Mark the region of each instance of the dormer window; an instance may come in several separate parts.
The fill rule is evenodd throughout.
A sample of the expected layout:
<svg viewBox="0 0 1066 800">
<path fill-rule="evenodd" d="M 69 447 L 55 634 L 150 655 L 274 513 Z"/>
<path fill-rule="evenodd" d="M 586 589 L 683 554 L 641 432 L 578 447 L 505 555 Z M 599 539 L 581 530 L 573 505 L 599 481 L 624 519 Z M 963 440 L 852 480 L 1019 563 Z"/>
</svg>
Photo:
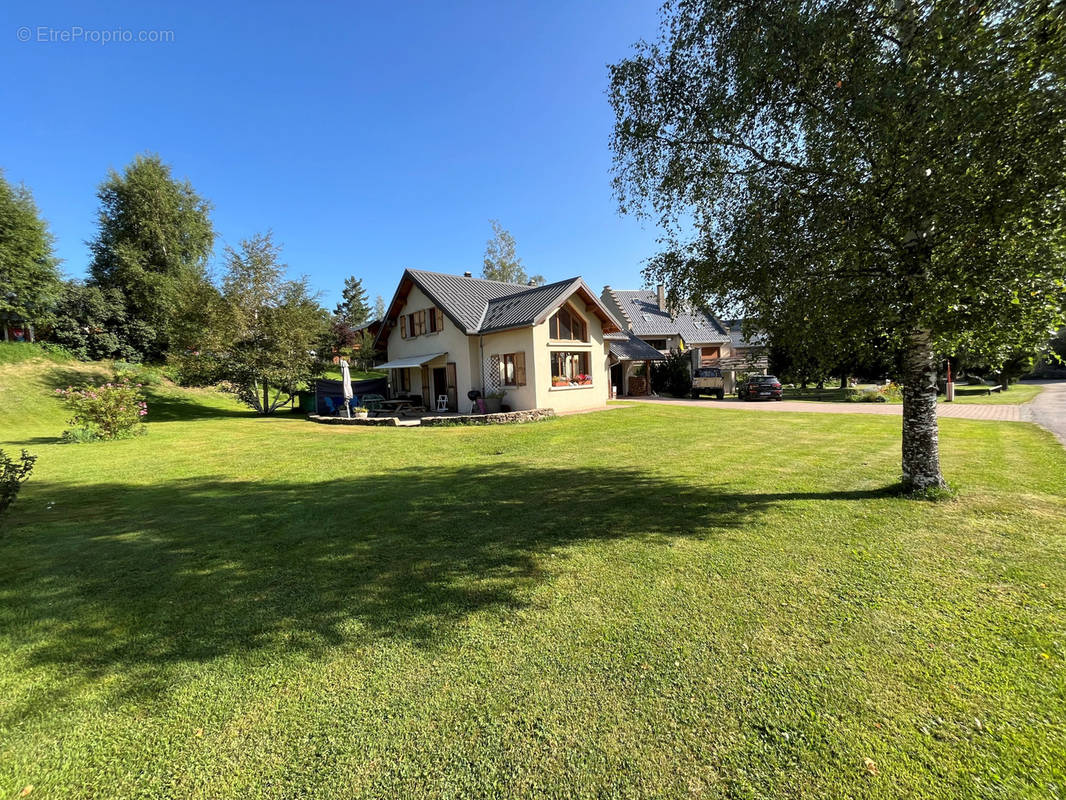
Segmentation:
<svg viewBox="0 0 1066 800">
<path fill-rule="evenodd" d="M 588 342 L 588 327 L 584 319 L 569 305 L 564 305 L 549 319 L 549 334 L 552 341 L 575 341 Z"/>
</svg>

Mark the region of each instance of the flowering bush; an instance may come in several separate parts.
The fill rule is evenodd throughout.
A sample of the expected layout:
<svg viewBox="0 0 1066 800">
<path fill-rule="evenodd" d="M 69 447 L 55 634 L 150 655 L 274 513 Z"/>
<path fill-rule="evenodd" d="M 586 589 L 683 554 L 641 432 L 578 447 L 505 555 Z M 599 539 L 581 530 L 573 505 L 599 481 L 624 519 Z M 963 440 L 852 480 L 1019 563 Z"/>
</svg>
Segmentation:
<svg viewBox="0 0 1066 800">
<path fill-rule="evenodd" d="M 15 501 L 23 483 L 28 479 L 32 470 L 37 457 L 22 449 L 20 458 L 17 462 L 9 456 L 0 448 L 0 514 Z"/>
<path fill-rule="evenodd" d="M 126 380 L 97 387 L 57 389 L 56 394 L 61 397 L 72 413 L 69 424 L 76 427 L 75 431 L 64 431 L 64 438 L 69 441 L 78 442 L 100 439 L 112 439 L 123 438 L 144 433 L 142 418 L 148 414 L 147 404 L 141 391 L 141 384 L 131 384 Z"/>
</svg>

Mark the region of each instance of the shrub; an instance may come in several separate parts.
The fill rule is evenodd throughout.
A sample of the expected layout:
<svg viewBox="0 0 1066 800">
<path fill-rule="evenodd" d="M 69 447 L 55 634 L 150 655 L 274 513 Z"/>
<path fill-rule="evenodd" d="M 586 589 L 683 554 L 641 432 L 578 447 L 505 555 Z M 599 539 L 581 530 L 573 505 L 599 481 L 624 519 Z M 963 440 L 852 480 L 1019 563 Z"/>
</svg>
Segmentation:
<svg viewBox="0 0 1066 800">
<path fill-rule="evenodd" d="M 12 459 L 0 448 L 0 513 L 4 512 L 15 500 L 23 484 L 29 477 L 37 457 L 23 449 L 18 462 Z"/>
<path fill-rule="evenodd" d="M 653 365 L 651 378 L 652 390 L 659 394 L 667 394 L 678 397 L 686 396 L 690 393 L 692 386 L 692 381 L 689 356 L 678 350 L 671 350 L 666 359 Z"/>
<path fill-rule="evenodd" d="M 132 384 L 125 380 L 115 383 L 108 383 L 98 387 L 57 389 L 55 393 L 61 397 L 73 414 L 68 424 L 76 426 L 76 430 L 64 432 L 64 440 L 70 442 L 82 442 L 100 439 L 112 439 L 125 438 L 143 433 L 142 418 L 147 415 L 147 404 L 140 390 L 140 384 Z"/>
<path fill-rule="evenodd" d="M 878 391 L 884 401 L 893 402 L 902 402 L 902 390 L 900 385 L 894 382 L 891 382 L 879 387 Z"/>
<path fill-rule="evenodd" d="M 136 384 L 142 386 L 153 386 L 160 385 L 163 381 L 160 369 L 140 363 L 120 362 L 114 364 L 117 380 Z"/>
<path fill-rule="evenodd" d="M 845 392 L 844 398 L 845 402 L 867 402 L 882 403 L 887 402 L 888 398 L 882 393 L 880 389 L 874 388 L 849 387 Z"/>
</svg>

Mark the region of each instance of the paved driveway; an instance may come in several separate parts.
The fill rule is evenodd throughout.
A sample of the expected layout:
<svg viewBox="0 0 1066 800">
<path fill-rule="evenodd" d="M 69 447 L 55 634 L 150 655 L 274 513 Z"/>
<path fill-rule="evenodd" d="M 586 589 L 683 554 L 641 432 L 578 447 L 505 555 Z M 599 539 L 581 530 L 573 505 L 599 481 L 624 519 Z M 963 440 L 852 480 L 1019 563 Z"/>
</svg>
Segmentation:
<svg viewBox="0 0 1066 800">
<path fill-rule="evenodd" d="M 647 398 L 621 398 L 628 401 L 660 404 L 712 408 L 731 408 L 761 411 L 784 411 L 817 413 L 866 414 L 902 416 L 902 404 L 870 403 L 853 403 L 786 400 L 747 402 L 732 398 L 722 400 L 700 399 Z M 938 413 L 940 417 L 1006 421 L 1023 421 L 1028 419 L 1024 411 L 1026 406 L 1013 405 L 945 404 L 938 404 Z"/>
<path fill-rule="evenodd" d="M 979 420 L 1034 422 L 1052 432 L 1066 447 L 1066 380 L 1026 382 L 1043 386 L 1044 390 L 1028 404 L 1012 405 L 942 403 L 938 405 L 938 417 Z M 850 414 L 870 414 L 894 416 L 902 416 L 902 405 L 891 404 L 802 401 L 774 401 L 744 402 L 734 398 L 720 400 L 698 399 L 649 398 L 622 398 L 632 402 L 711 408 L 742 408 L 746 410 Z"/>
<path fill-rule="evenodd" d="M 1027 414 L 1028 418 L 1050 431 L 1066 446 L 1066 380 L 1037 382 L 1045 388 L 1031 403 L 1022 406 L 1023 412 Z"/>
</svg>

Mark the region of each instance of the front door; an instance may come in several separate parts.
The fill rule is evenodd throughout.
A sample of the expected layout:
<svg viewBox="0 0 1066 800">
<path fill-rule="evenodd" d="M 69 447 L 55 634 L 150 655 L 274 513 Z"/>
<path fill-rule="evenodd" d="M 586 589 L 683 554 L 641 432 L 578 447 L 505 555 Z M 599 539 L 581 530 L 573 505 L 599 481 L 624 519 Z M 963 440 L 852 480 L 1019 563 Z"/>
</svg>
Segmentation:
<svg viewBox="0 0 1066 800">
<path fill-rule="evenodd" d="M 432 401 L 434 410 L 438 407 L 438 398 L 442 395 L 448 396 L 447 375 L 446 367 L 437 367 L 432 369 L 433 383 L 433 392 Z"/>
</svg>

